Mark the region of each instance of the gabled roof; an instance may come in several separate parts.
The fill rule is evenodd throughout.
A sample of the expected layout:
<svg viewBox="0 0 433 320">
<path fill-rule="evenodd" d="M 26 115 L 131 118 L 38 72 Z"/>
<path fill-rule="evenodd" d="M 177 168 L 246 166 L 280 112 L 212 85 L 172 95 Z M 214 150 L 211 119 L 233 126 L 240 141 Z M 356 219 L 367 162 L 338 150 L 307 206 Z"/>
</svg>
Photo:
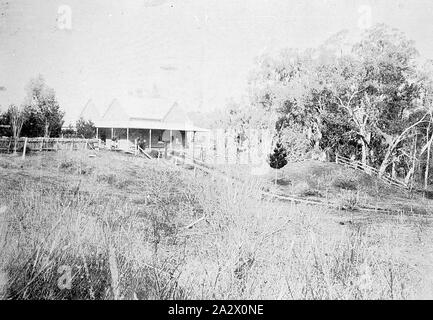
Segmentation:
<svg viewBox="0 0 433 320">
<path fill-rule="evenodd" d="M 194 131 L 207 131 L 207 129 L 196 127 L 194 125 L 182 108 L 177 102 L 170 101 L 166 99 L 158 97 L 135 97 L 127 96 L 113 99 L 102 116 L 94 120 L 96 127 L 129 128 L 164 129 Z"/>
<path fill-rule="evenodd" d="M 120 99 L 115 98 L 111 103 L 101 119 L 106 120 L 111 120 L 113 116 L 118 119 L 119 115 L 131 119 L 140 119 L 157 120 L 162 121 L 174 106 L 176 103 L 159 97 L 145 98 L 127 96 Z"/>
<path fill-rule="evenodd" d="M 193 124 L 184 123 L 166 122 L 154 120 L 133 120 L 129 121 L 119 120 L 111 120 L 109 121 L 96 121 L 95 125 L 100 128 L 119 128 L 142 129 L 149 129 L 172 130 L 190 131 L 203 132 L 207 132 L 210 130 L 203 128 L 194 126 Z"/>
<path fill-rule="evenodd" d="M 86 120 L 90 120 L 94 121 L 99 120 L 101 116 L 92 99 L 89 99 L 88 101 L 82 110 L 79 116 L 79 118 L 83 118 Z"/>
</svg>

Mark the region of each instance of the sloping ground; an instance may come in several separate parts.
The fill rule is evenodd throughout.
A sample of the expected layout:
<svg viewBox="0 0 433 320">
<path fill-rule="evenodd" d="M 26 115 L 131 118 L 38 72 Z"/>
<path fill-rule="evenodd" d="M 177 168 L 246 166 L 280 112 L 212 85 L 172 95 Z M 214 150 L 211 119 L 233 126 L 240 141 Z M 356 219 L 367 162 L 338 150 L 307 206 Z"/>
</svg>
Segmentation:
<svg viewBox="0 0 433 320">
<path fill-rule="evenodd" d="M 138 298 L 149 299 L 186 298 L 180 287 L 174 289 L 172 279 L 168 275 L 174 269 L 164 261 L 178 254 L 178 247 L 166 245 L 176 238 L 178 231 L 198 218 L 201 213 L 189 188 L 193 180 L 178 169 L 169 167 L 158 161 L 147 161 L 112 152 L 79 152 L 43 153 L 27 157 L 24 161 L 11 155 L 0 155 L 0 207 L 5 208 L 6 217 L 0 217 L 0 237 L 5 243 L 0 242 L 0 298 L 4 293 L 8 298 L 21 299 L 100 299 L 115 298 L 109 284 L 112 280 L 110 273 L 113 267 L 109 262 L 108 240 L 115 247 L 119 272 L 125 277 L 122 281 L 123 297 L 133 299 L 133 292 Z M 62 265 L 72 266 L 75 276 L 71 290 L 62 290 L 57 285 L 58 269 Z M 156 250 L 161 261 L 157 268 L 166 268 L 159 274 L 148 273 L 152 263 L 150 257 Z M 166 287 L 160 292 L 154 281 Z"/>
<path fill-rule="evenodd" d="M 390 186 L 376 178 L 365 173 L 333 163 L 310 160 L 297 163 L 290 163 L 278 171 L 278 177 L 277 186 L 274 185 L 274 189 L 281 194 L 290 194 L 300 196 L 309 199 L 314 199 L 340 202 L 343 207 L 356 209 L 358 207 L 380 208 L 408 214 L 428 214 L 433 213 L 433 201 L 427 199 L 416 193 L 411 193 L 402 189 Z M 265 177 L 269 184 L 273 184 L 274 174 L 272 173 Z"/>
<path fill-rule="evenodd" d="M 272 174 L 267 181 L 252 179 L 243 184 L 214 179 L 208 175 L 152 160 L 140 159 L 112 152 L 39 153 L 23 160 L 9 156 L 0 156 L 0 207 L 7 207 L 0 218 L 0 297 L 19 299 L 110 299 L 114 298 L 163 299 L 183 298 L 206 299 L 385 299 L 428 298 L 433 296 L 432 270 L 427 267 L 433 265 L 432 226 L 428 219 L 406 216 L 391 216 L 331 210 L 321 206 L 295 205 L 263 198 L 260 191 L 264 184 L 272 187 Z M 74 277 L 71 288 L 67 290 L 57 287 L 60 266 L 72 266 Z M 280 184 L 279 189 L 291 186 Z"/>
<path fill-rule="evenodd" d="M 271 193 L 302 200 L 315 202 L 351 211 L 356 210 L 368 210 L 416 215 L 428 215 L 433 213 L 433 201 L 424 197 L 422 193 L 413 192 L 392 186 L 375 177 L 354 169 L 333 163 L 309 160 L 303 162 L 289 163 L 283 168 L 277 171 L 277 183 L 275 183 L 275 170 L 270 168 L 268 174 L 253 177 L 262 182 L 263 188 Z M 251 179 L 251 165 L 219 165 L 214 168 L 241 181 Z"/>
</svg>

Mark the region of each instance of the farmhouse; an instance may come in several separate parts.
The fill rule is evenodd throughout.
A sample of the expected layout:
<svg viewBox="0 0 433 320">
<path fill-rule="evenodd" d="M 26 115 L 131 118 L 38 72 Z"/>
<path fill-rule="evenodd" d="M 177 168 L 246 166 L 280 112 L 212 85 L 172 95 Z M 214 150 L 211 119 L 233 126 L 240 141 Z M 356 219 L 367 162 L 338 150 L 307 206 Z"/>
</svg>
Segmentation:
<svg viewBox="0 0 433 320">
<path fill-rule="evenodd" d="M 191 148 L 194 143 L 194 139 L 196 132 L 205 132 L 209 130 L 197 127 L 190 121 L 187 115 L 178 102 L 174 102 L 160 97 L 135 97 L 129 96 L 121 99 L 115 97 L 101 116 L 92 100 L 89 100 L 81 112 L 80 116 L 87 120 L 92 120 L 97 128 L 97 138 L 101 139 L 108 147 L 115 145 L 117 149 L 125 150 L 129 150 L 138 143 L 143 150 L 154 150 L 162 149 L 166 147 L 172 149 L 180 149 Z"/>
</svg>

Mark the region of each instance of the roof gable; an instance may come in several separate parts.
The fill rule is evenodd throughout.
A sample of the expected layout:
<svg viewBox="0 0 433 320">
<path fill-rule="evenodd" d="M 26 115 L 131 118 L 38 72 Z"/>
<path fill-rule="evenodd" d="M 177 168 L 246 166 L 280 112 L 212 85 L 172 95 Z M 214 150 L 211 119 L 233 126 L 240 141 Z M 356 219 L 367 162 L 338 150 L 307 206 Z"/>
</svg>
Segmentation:
<svg viewBox="0 0 433 320">
<path fill-rule="evenodd" d="M 121 105 L 118 99 L 114 99 L 109 106 L 105 112 L 102 118 L 102 120 L 107 121 L 112 121 L 117 120 L 124 121 L 129 120 L 130 116 L 126 113 L 124 109 Z"/>
<path fill-rule="evenodd" d="M 90 120 L 94 121 L 99 120 L 101 116 L 92 99 L 89 99 L 88 101 L 82 110 L 79 116 L 79 118 L 83 118 L 85 120 Z"/>
<path fill-rule="evenodd" d="M 135 97 L 128 97 L 122 99 L 122 106 L 130 118 L 137 119 L 142 119 L 157 120 L 162 121 L 174 103 L 168 100 L 158 97 L 145 98 Z"/>
<path fill-rule="evenodd" d="M 176 101 L 164 117 L 163 121 L 165 122 L 178 123 L 191 123 L 191 121 L 187 115 L 181 107 Z"/>
<path fill-rule="evenodd" d="M 128 128 L 139 128 L 171 130 L 200 131 L 206 131 L 206 129 L 194 127 L 192 122 L 189 118 L 187 114 L 177 102 L 173 102 L 160 98 L 132 98 L 114 99 L 103 115 L 96 124 L 99 127 Z"/>
<path fill-rule="evenodd" d="M 105 112 L 101 120 L 107 121 L 112 120 L 128 120 L 132 119 L 151 120 L 163 121 L 166 116 L 172 109 L 174 103 L 162 98 L 153 97 L 153 98 L 126 97 L 119 99 L 114 99 Z"/>
</svg>

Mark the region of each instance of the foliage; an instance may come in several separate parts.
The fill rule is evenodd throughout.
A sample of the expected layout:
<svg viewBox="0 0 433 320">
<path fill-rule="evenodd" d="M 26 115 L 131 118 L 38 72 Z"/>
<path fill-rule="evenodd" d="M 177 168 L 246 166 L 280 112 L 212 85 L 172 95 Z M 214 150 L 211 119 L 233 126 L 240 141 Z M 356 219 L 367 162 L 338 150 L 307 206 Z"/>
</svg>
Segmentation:
<svg viewBox="0 0 433 320">
<path fill-rule="evenodd" d="M 262 106 L 264 111 L 276 113 L 278 119 L 275 124 L 276 134 L 287 133 L 294 145 L 303 140 L 310 140 L 304 144 L 333 153 L 337 152 L 349 156 L 353 155 L 364 163 L 377 166 L 383 174 L 388 169 L 390 164 L 400 166 L 399 155 L 408 154 L 405 164 L 407 168 L 414 140 L 415 132 L 420 133 L 418 129 L 426 120 L 426 104 L 421 101 L 426 96 L 427 79 L 433 79 L 426 71 L 420 72 L 417 63 L 418 53 L 413 43 L 401 32 L 383 25 L 375 25 L 360 36 L 353 36 L 346 32 L 340 32 L 315 49 L 300 50 L 296 49 L 287 49 L 274 56 L 263 56 L 259 58 L 249 80 L 251 105 Z M 291 148 L 287 144 L 289 153 L 295 158 L 299 157 L 298 153 L 301 148 Z M 301 152 L 307 153 L 309 148 Z"/>
<path fill-rule="evenodd" d="M 91 120 L 87 120 L 87 121 L 82 118 L 80 118 L 76 123 L 76 130 L 77 136 L 81 138 L 83 137 L 87 139 L 94 138 L 96 133 L 96 128 L 94 124 Z"/>
<path fill-rule="evenodd" d="M 230 101 L 225 109 L 206 114 L 195 114 L 194 117 L 211 128 L 233 129 L 240 144 L 248 139 L 248 129 L 266 128 L 272 131 L 275 138 L 280 139 L 287 152 L 287 158 L 292 161 L 302 159 L 314 150 L 325 151 L 331 161 L 336 153 L 360 160 L 365 164 L 378 168 L 381 175 L 387 173 L 410 179 L 424 170 L 424 181 L 428 182 L 431 147 L 433 140 L 433 61 L 420 59 L 413 41 L 400 31 L 380 23 L 358 35 L 345 30 L 334 35 L 317 47 L 303 50 L 292 48 L 285 49 L 274 55 L 263 55 L 258 58 L 248 80 L 248 95 L 238 102 Z"/>
<path fill-rule="evenodd" d="M 10 125 L 9 114 L 6 112 L 0 112 L 0 137 L 5 136 L 9 136 L 13 133 L 11 133 Z"/>
<path fill-rule="evenodd" d="M 23 125 L 22 132 L 22 136 L 33 137 L 56 137 L 60 136 L 63 123 L 64 111 L 61 110 L 56 98 L 54 90 L 47 85 L 44 78 L 40 75 L 39 76 L 30 80 L 26 87 L 27 94 L 24 102 L 27 119 Z"/>
<path fill-rule="evenodd" d="M 273 151 L 274 152 L 269 155 L 269 166 L 275 169 L 280 169 L 284 167 L 287 163 L 287 152 L 281 142 L 277 142 L 275 147 Z"/>
<path fill-rule="evenodd" d="M 20 136 L 22 128 L 27 116 L 25 112 L 25 110 L 14 105 L 10 105 L 7 112 L 9 118 L 12 135 L 14 139 L 14 153 L 16 153 L 17 149 L 17 145 L 18 139 Z"/>
<path fill-rule="evenodd" d="M 279 131 L 280 135 L 280 140 L 281 144 L 284 148 L 286 154 L 285 158 L 289 161 L 294 162 L 298 161 L 303 160 L 306 154 L 311 148 L 311 142 L 308 138 L 306 133 L 302 131 L 302 127 L 294 125 L 289 127 L 285 127 Z"/>
<path fill-rule="evenodd" d="M 63 137 L 68 138 L 72 138 L 77 136 L 75 128 L 71 125 L 73 124 L 69 124 L 68 127 L 62 129 L 61 133 Z"/>
</svg>

